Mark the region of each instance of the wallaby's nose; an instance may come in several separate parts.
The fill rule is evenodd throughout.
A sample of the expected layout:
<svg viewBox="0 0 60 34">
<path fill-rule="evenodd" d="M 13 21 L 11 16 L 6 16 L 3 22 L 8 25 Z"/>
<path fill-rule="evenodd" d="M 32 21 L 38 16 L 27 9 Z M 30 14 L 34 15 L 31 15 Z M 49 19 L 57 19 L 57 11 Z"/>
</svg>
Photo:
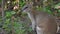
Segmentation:
<svg viewBox="0 0 60 34">
<path fill-rule="evenodd" d="M 23 13 L 24 9 L 24 8 L 22 8 L 21 10 Z"/>
<path fill-rule="evenodd" d="M 19 10 L 22 12 L 23 12 L 23 9 Z"/>
<path fill-rule="evenodd" d="M 23 11 L 23 8 L 20 10 Z"/>
</svg>

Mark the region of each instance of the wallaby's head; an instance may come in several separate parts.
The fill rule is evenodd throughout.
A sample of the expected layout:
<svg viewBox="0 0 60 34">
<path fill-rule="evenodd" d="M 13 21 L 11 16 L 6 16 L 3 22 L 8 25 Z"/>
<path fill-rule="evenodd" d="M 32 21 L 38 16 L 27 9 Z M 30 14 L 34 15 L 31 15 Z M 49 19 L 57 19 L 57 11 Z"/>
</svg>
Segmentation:
<svg viewBox="0 0 60 34">
<path fill-rule="evenodd" d="M 23 5 L 22 11 L 25 12 L 30 12 L 32 9 L 32 3 L 28 4 L 27 3 L 24 7 Z"/>
</svg>

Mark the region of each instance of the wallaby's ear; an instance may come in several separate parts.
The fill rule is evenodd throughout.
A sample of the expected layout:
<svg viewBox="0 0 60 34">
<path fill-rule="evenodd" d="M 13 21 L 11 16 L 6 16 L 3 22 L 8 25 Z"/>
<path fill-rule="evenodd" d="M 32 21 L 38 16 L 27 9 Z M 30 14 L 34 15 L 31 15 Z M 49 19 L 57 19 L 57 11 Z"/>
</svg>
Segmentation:
<svg viewBox="0 0 60 34">
<path fill-rule="evenodd" d="M 33 6 L 33 2 L 29 0 L 26 0 L 26 4 L 32 6 Z"/>
<path fill-rule="evenodd" d="M 28 5 L 31 9 L 33 6 L 33 2 L 29 2 Z"/>
</svg>

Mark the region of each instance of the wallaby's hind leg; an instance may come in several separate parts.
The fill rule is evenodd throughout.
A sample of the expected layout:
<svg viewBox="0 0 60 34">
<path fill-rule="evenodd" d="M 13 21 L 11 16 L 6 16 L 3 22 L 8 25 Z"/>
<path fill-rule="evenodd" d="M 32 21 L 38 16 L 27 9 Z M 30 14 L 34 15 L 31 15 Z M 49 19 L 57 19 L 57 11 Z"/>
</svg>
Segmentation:
<svg viewBox="0 0 60 34">
<path fill-rule="evenodd" d="M 56 34 L 56 32 L 47 32 L 42 29 L 44 28 L 40 28 L 37 26 L 36 28 L 37 34 Z"/>
</svg>

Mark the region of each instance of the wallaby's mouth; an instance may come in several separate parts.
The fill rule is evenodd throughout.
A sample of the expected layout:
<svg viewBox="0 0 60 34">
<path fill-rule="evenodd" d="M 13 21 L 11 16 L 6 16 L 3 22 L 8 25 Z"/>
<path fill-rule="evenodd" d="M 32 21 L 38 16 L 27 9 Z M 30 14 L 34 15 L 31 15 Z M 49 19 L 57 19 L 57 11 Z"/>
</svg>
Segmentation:
<svg viewBox="0 0 60 34">
<path fill-rule="evenodd" d="M 21 12 L 24 12 L 25 9 L 21 9 Z"/>
</svg>

